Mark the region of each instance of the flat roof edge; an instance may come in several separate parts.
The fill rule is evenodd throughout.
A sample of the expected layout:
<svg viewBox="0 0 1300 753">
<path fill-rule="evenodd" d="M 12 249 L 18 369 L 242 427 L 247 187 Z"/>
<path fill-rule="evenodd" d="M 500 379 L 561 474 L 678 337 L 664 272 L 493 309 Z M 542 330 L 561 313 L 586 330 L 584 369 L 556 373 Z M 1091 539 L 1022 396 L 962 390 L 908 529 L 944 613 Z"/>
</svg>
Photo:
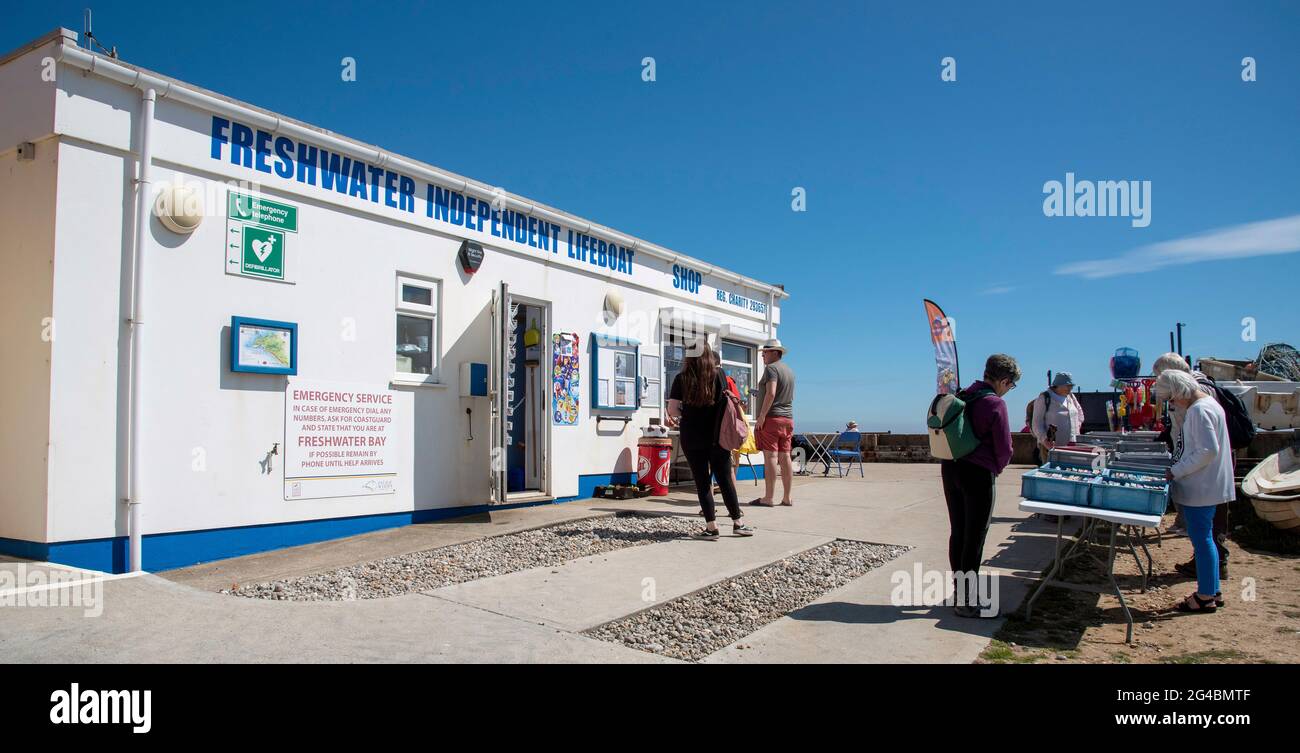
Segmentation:
<svg viewBox="0 0 1300 753">
<path fill-rule="evenodd" d="M 69 40 L 75 45 L 78 40 L 78 34 L 64 27 L 58 27 L 53 30 L 32 41 L 0 55 L 0 65 L 3 65 L 49 43 L 60 39 Z"/>
</svg>

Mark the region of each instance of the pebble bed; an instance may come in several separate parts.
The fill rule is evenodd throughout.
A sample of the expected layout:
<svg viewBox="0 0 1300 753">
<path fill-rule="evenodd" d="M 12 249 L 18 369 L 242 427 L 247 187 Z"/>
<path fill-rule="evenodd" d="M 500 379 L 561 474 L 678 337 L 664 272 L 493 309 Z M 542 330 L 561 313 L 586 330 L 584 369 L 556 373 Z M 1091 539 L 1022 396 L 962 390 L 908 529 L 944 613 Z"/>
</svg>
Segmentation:
<svg viewBox="0 0 1300 753">
<path fill-rule="evenodd" d="M 240 586 L 221 592 L 237 596 L 286 601 L 334 601 L 382 598 L 418 592 L 538 567 L 558 565 L 571 560 L 627 548 L 682 538 L 700 527 L 698 519 L 674 516 L 621 513 L 614 516 L 597 517 L 382 559 L 308 576 Z"/>
<path fill-rule="evenodd" d="M 667 602 L 658 606 L 586 631 L 593 638 L 623 644 L 635 649 L 696 663 L 714 652 L 741 639 L 780 617 L 805 606 L 826 593 L 842 586 L 906 552 L 910 547 L 837 540 Z"/>
</svg>

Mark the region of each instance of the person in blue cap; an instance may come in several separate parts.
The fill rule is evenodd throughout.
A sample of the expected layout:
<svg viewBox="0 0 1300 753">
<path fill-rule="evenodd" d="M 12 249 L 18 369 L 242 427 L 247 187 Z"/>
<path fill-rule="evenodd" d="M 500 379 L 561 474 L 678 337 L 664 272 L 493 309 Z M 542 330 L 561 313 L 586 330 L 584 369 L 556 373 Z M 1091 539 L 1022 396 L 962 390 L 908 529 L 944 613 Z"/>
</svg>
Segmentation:
<svg viewBox="0 0 1300 753">
<path fill-rule="evenodd" d="M 1057 372 L 1052 381 L 1051 387 L 1034 400 L 1033 415 L 1030 425 L 1031 431 L 1037 440 L 1044 463 L 1051 449 L 1059 445 L 1066 445 L 1076 441 L 1082 433 L 1084 414 L 1081 404 L 1073 393 L 1075 385 L 1070 372 Z"/>
</svg>

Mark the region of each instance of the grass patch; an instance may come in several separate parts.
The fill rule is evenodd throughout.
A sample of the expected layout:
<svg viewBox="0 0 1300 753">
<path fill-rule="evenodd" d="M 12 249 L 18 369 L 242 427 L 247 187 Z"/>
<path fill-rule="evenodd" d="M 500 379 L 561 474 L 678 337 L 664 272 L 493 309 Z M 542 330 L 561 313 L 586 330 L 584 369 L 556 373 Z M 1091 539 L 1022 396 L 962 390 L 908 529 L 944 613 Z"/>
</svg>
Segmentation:
<svg viewBox="0 0 1300 753">
<path fill-rule="evenodd" d="M 1196 664 L 1217 663 L 1233 661 L 1244 661 L 1250 658 L 1248 654 L 1234 649 L 1215 649 L 1163 657 L 1159 662 L 1166 664 Z"/>
<path fill-rule="evenodd" d="M 994 639 L 986 649 L 980 654 L 980 659 L 988 663 L 1007 664 L 1030 664 L 1035 663 L 1044 657 L 1036 652 L 1018 653 L 1010 645 L 1003 641 Z"/>
</svg>

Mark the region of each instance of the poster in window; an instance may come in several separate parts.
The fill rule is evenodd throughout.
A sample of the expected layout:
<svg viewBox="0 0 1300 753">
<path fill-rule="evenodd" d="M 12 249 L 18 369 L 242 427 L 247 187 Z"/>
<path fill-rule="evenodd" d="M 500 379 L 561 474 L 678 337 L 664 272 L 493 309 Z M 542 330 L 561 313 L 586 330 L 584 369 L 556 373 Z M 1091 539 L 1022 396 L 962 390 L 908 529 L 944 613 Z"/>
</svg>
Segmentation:
<svg viewBox="0 0 1300 753">
<path fill-rule="evenodd" d="M 635 377 L 635 372 L 634 357 L 632 353 L 626 352 L 615 352 L 615 377 L 630 379 Z"/>
</svg>

